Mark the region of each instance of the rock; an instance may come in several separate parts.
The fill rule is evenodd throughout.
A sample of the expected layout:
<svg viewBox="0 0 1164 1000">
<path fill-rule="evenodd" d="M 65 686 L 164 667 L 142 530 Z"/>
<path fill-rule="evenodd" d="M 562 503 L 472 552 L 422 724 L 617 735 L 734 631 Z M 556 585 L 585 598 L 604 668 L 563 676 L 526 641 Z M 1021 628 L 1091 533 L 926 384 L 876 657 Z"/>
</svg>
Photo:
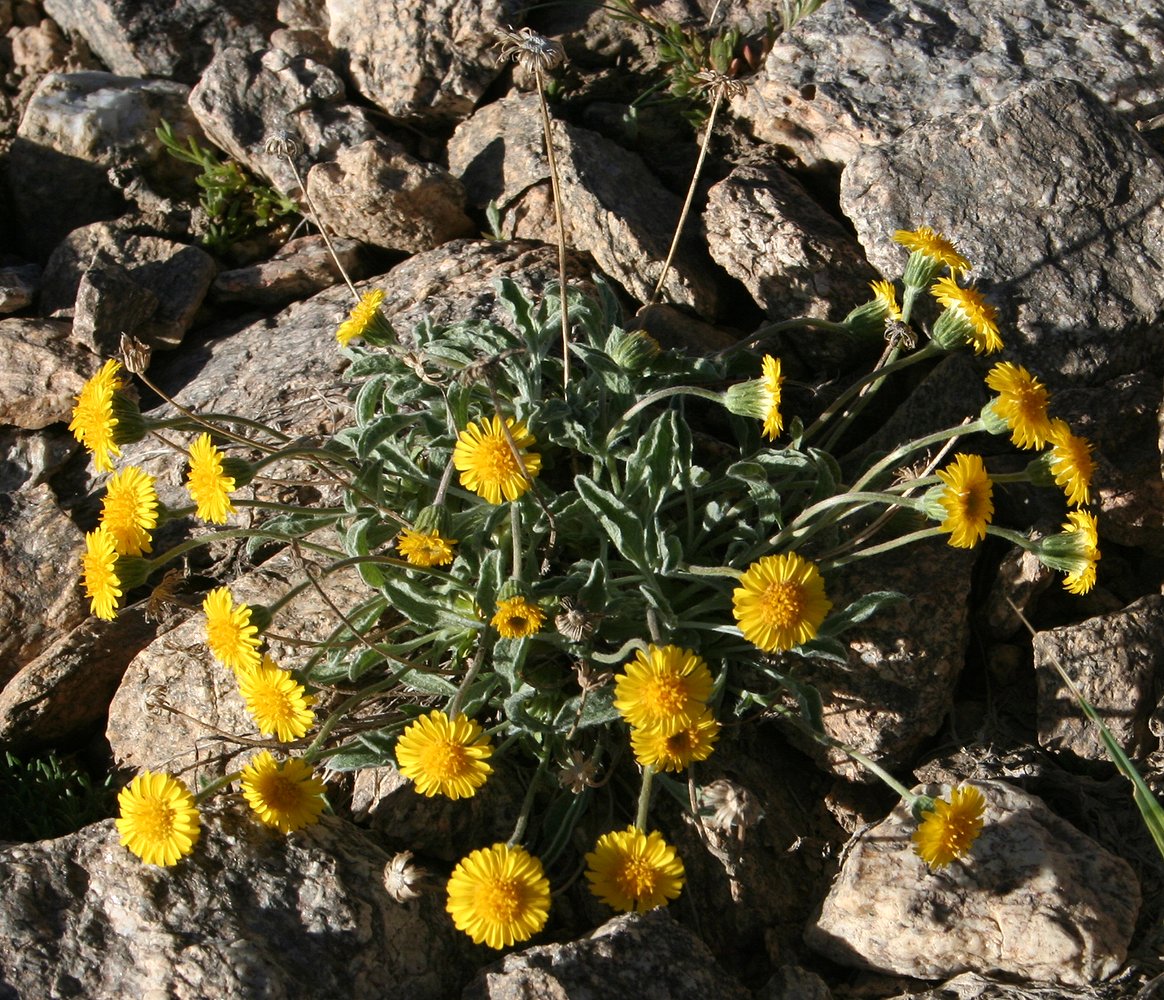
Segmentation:
<svg viewBox="0 0 1164 1000">
<path fill-rule="evenodd" d="M 862 154 L 847 167 L 842 178 L 842 208 L 853 221 L 871 263 L 888 275 L 900 274 L 908 253 L 892 241 L 893 230 L 928 225 L 945 233 L 974 264 L 974 276 L 998 307 L 1007 360 L 1021 363 L 1055 387 L 1055 377 L 1094 386 L 1122 374 L 1164 367 L 1160 338 L 1149 332 L 1164 316 L 1164 285 L 1157 279 L 1164 268 L 1164 163 L 1130 127 L 1078 83 L 1053 81 L 1025 87 L 989 110 L 946 116 L 914 128 L 891 144 Z"/>
<path fill-rule="evenodd" d="M 1077 1000 L 1123 1000 L 1130 995 L 1128 990 L 1136 985 L 1124 981 L 1072 990 L 1056 985 L 1029 983 L 1013 984 L 1003 983 L 972 973 L 963 973 L 930 990 L 918 992 L 911 988 L 889 1000 Z"/>
<path fill-rule="evenodd" d="M 823 979 L 814 973 L 795 965 L 786 965 L 781 967 L 761 989 L 754 992 L 755 1000 L 833 1000 L 833 994 Z"/>
<path fill-rule="evenodd" d="M 649 300 L 659 277 L 682 203 L 651 175 L 640 158 L 595 133 L 555 119 L 551 126 L 559 172 L 567 245 L 591 254 L 602 270 L 643 303 Z M 482 209 L 492 200 L 500 207 L 503 233 L 508 236 L 556 241 L 556 230 L 540 113 L 535 95 L 505 98 L 480 110 L 455 130 L 448 149 L 450 169 L 462 179 L 472 204 Z M 718 295 L 708 269 L 706 255 L 690 228 L 668 275 L 663 291 L 675 302 L 691 306 L 704 315 L 713 315 Z"/>
<path fill-rule="evenodd" d="M 115 218 L 125 210 L 125 200 L 108 178 L 108 170 L 127 164 L 158 183 L 181 176 L 182 170 L 163 150 L 154 130 L 163 119 L 180 126 L 191 120 L 186 105 L 188 88 L 167 80 L 146 80 L 93 71 L 46 76 L 39 84 L 23 116 L 12 148 L 8 179 L 14 195 L 13 200 L 23 239 L 31 253 L 41 260 L 73 229 L 93 222 Z M 61 198 L 61 191 L 71 192 L 69 198 Z"/>
<path fill-rule="evenodd" d="M 108 254 L 99 250 L 80 278 L 74 305 L 73 332 L 75 338 L 98 355 L 111 356 L 119 350 L 121 335 L 128 335 L 148 342 L 149 338 L 141 336 L 143 328 L 158 309 L 159 299 L 153 291 L 134 280 L 129 271 Z"/>
<path fill-rule="evenodd" d="M 84 620 L 89 610 L 78 583 L 79 553 L 84 549 L 83 535 L 57 504 L 53 492 L 48 485 L 35 485 L 25 489 L 0 494 L 0 620 L 6 623 L 0 631 L 0 686 L 6 684 L 49 643 Z"/>
<path fill-rule="evenodd" d="M 201 836 L 193 854 L 171 869 L 145 865 L 119 844 L 113 819 L 55 840 L 0 847 L 0 964 L 11 996 L 81 995 L 99 1000 L 123 997 L 238 1000 L 266 997 L 405 996 L 421 1000 L 452 997 L 468 974 L 467 951 L 435 894 L 403 906 L 390 900 L 382 886 L 381 872 L 389 857 L 364 831 L 328 815 L 317 824 L 287 836 L 261 826 L 238 801 L 204 807 Z"/>
<path fill-rule="evenodd" d="M 62 64 L 70 46 L 62 35 L 57 23 L 50 19 L 45 19 L 38 24 L 15 29 L 8 35 L 11 45 L 12 67 L 15 72 L 25 76 L 46 74 L 56 69 Z"/>
<path fill-rule="evenodd" d="M 116 297 L 125 294 L 128 318 L 145 311 L 151 294 L 158 304 L 148 317 L 136 325 L 136 336 L 153 346 L 176 347 L 190 327 L 215 275 L 216 263 L 205 251 L 160 237 L 136 234 L 125 226 L 100 222 L 74 231 L 54 251 L 46 266 L 41 302 L 42 313 L 52 316 L 76 315 L 81 325 L 81 336 L 93 342 L 94 347 L 106 352 L 117 335 Z M 113 261 L 109 273 L 91 274 L 89 270 L 103 271 L 101 261 Z"/>
<path fill-rule="evenodd" d="M 518 22 L 525 0 L 436 0 L 419 6 L 411 0 L 390 0 L 372 5 L 356 4 L 341 0 L 326 0 L 331 45 L 347 55 L 347 70 L 357 90 L 398 122 L 453 123 L 468 115 L 489 86 L 500 74 L 498 28 Z"/>
<path fill-rule="evenodd" d="M 14 318 L 0 320 L 0 423 L 36 431 L 57 422 L 69 422 L 76 397 L 89 376 L 100 364 L 90 351 L 70 339 L 70 324 L 63 321 Z"/>
<path fill-rule="evenodd" d="M 187 84 L 195 82 L 215 51 L 228 44 L 255 49 L 263 44 L 267 33 L 275 28 L 275 0 L 224 0 L 209 7 L 199 4 L 175 4 L 167 0 L 44 0 L 45 11 L 66 30 L 82 35 L 90 47 L 114 73 L 130 76 L 167 77 Z"/>
<path fill-rule="evenodd" d="M 771 320 L 782 320 L 803 315 L 840 321 L 855 306 L 870 299 L 869 283 L 880 276 L 866 263 L 858 245 L 837 221 L 820 208 L 800 183 L 773 162 L 740 165 L 709 190 L 703 216 L 709 250 L 718 264 L 744 285 Z M 806 342 L 821 339 L 815 330 L 801 336 Z"/>
<path fill-rule="evenodd" d="M 302 147 L 296 161 L 298 170 L 305 174 L 309 165 L 332 160 L 340 150 L 356 146 L 376 134 L 364 110 L 344 103 L 344 84 L 330 68 L 305 57 L 293 57 L 276 49 L 226 47 L 215 56 L 190 94 L 190 108 L 207 137 L 230 156 L 292 197 L 299 191 L 299 183 L 284 157 L 267 150 L 267 142 L 285 132 Z"/>
<path fill-rule="evenodd" d="M 1164 659 L 1164 597 L 1155 593 L 1137 600 L 1121 612 L 1038 633 L 1034 640 L 1034 664 L 1038 687 L 1038 744 L 1053 751 L 1066 750 L 1089 760 L 1110 760 L 1096 725 L 1084 722 L 1082 709 L 1053 666 L 1054 660 L 1063 666 L 1108 727 L 1118 744 L 1136 760 L 1157 748 L 1157 737 L 1164 734 L 1161 709 L 1155 705 L 1154 683 Z"/>
<path fill-rule="evenodd" d="M 286 243 L 272 257 L 241 268 L 219 272 L 211 286 L 210 297 L 215 302 L 236 302 L 259 306 L 280 308 L 292 302 L 302 300 L 340 283 L 342 278 L 322 237 L 316 235 L 297 238 Z M 332 238 L 331 242 L 345 269 L 353 280 L 359 280 L 366 272 L 358 241 Z"/>
<path fill-rule="evenodd" d="M 334 161 L 312 166 L 307 178 L 307 186 L 321 223 L 333 234 L 352 238 L 380 247 L 413 253 L 429 250 L 453 238 L 472 235 L 476 227 L 464 212 L 465 194 L 461 183 L 442 168 L 415 159 L 398 144 L 379 137 L 337 152 Z"/>
<path fill-rule="evenodd" d="M 665 908 L 646 913 L 617 916 L 581 940 L 537 946 L 510 954 L 480 972 L 461 994 L 462 1000 L 520 1000 L 527 997 L 568 998 L 633 996 L 642 1000 L 745 1000 L 752 994 L 718 965 L 700 939 L 673 921 Z"/>
<path fill-rule="evenodd" d="M 847 164 L 865 147 L 895 140 L 909 127 L 942 114 L 990 109 L 1028 83 L 1062 78 L 1081 81 L 1117 111 L 1147 116 L 1158 97 L 1156 81 L 1164 65 L 1164 28 L 1157 22 L 1155 0 L 1131 0 L 1114 21 L 1101 7 L 1036 0 L 1018 7 L 1003 0 L 951 0 L 940 7 L 918 0 L 886 6 L 870 0 L 841 5 L 827 3 L 777 41 L 748 94 L 732 100 L 731 109 L 761 141 L 788 148 L 808 166 L 824 161 Z M 919 169 L 929 169 L 940 160 L 918 161 Z"/>
<path fill-rule="evenodd" d="M 19 311 L 30 305 L 40 286 L 41 268 L 34 264 L 0 267 L 0 315 Z"/>
<path fill-rule="evenodd" d="M 75 455 L 80 447 L 71 434 L 62 426 L 58 425 L 42 431 L 24 431 L 7 426 L 0 426 L 0 494 L 14 494 L 24 486 L 41 484 L 57 473 L 71 456 Z"/>
<path fill-rule="evenodd" d="M 1129 865 L 1053 813 L 1038 799 L 1002 782 L 976 781 L 988 800 L 985 826 L 969 857 L 934 874 L 914 853 L 909 839 L 916 825 L 903 803 L 880 824 L 858 835 L 846 850 L 840 871 L 818 918 L 807 927 L 804 940 L 815 950 L 840 964 L 927 979 L 946 978 L 965 971 L 1082 986 L 1111 976 L 1122 966 L 1140 905 L 1140 887 Z M 914 790 L 936 797 L 950 794 L 947 786 L 929 785 Z"/>
</svg>

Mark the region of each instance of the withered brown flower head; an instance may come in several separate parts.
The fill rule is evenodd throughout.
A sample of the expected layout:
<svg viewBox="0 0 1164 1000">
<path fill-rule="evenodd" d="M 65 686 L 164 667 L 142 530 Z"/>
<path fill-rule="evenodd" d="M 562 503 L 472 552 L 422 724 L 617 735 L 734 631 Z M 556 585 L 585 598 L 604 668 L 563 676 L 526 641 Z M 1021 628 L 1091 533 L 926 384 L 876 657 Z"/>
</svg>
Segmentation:
<svg viewBox="0 0 1164 1000">
<path fill-rule="evenodd" d="M 511 27 L 498 30 L 503 47 L 499 57 L 499 63 L 511 59 L 527 72 L 548 71 L 553 69 L 565 60 L 565 51 L 560 42 L 542 36 L 525 26 L 515 32 Z"/>
</svg>

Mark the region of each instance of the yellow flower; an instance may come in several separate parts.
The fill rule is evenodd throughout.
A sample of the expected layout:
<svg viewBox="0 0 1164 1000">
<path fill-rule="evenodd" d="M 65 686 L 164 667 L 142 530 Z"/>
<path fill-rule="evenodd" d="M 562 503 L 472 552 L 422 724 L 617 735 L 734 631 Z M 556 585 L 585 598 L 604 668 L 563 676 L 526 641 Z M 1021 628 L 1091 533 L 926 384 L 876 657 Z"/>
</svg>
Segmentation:
<svg viewBox="0 0 1164 1000">
<path fill-rule="evenodd" d="M 523 495 L 531 486 L 531 477 L 537 477 L 541 467 L 541 455 L 526 450 L 537 442 L 522 422 L 506 417 L 504 427 L 500 418 L 495 415 L 482 420 L 481 426 L 471 421 L 460 433 L 453 452 L 453 463 L 460 475 L 461 485 L 475 492 L 489 503 L 498 504 L 504 499 L 512 501 Z M 505 432 L 507 426 L 521 458 L 519 462 Z"/>
<path fill-rule="evenodd" d="M 86 552 L 82 559 L 85 594 L 91 599 L 91 613 L 104 620 L 114 620 L 115 610 L 123 593 L 117 570 L 118 555 L 115 537 L 107 528 L 100 526 L 94 531 L 86 534 Z"/>
<path fill-rule="evenodd" d="M 1074 506 L 1090 502 L 1090 484 L 1094 469 L 1094 461 L 1091 455 L 1092 445 L 1085 439 L 1074 435 L 1066 421 L 1054 418 L 1049 439 L 1052 446 L 1050 461 L 1050 468 L 1056 483 L 1064 489 L 1068 502 Z"/>
<path fill-rule="evenodd" d="M 884 308 L 885 314 L 889 319 L 901 321 L 902 313 L 897 301 L 895 287 L 891 281 L 875 281 L 870 283 L 870 287 L 874 295 L 874 299 Z"/>
<path fill-rule="evenodd" d="M 764 419 L 763 433 L 770 440 L 775 440 L 783 430 L 783 418 L 780 411 L 781 401 L 781 389 L 783 380 L 780 360 L 769 355 L 765 355 L 762 360 L 762 383 L 766 399 L 767 407 Z"/>
<path fill-rule="evenodd" d="M 669 726 L 657 725 L 644 729 L 634 727 L 631 732 L 631 744 L 637 761 L 644 766 L 653 766 L 656 770 L 681 772 L 693 762 L 706 760 L 712 752 L 721 727 L 711 710 L 707 709 L 704 713 L 688 725 L 680 727 L 671 731 Z"/>
<path fill-rule="evenodd" d="M 932 809 L 927 812 L 912 837 L 915 852 L 932 868 L 942 868 L 954 860 L 966 856 L 982 830 L 985 798 L 981 791 L 973 786 L 963 786 L 952 790 L 949 803 L 941 799 L 935 801 Z"/>
<path fill-rule="evenodd" d="M 289 833 L 317 822 L 325 804 L 325 784 L 314 776 L 311 766 L 299 758 L 289 758 L 280 765 L 268 751 L 261 751 L 241 773 L 241 788 L 248 805 L 258 816 L 261 822 L 284 833 Z"/>
<path fill-rule="evenodd" d="M 453 547 L 457 544 L 456 540 L 443 538 L 438 532 L 425 532 L 406 529 L 398 536 L 397 549 L 410 565 L 421 567 L 443 566 L 452 563 L 454 556 Z"/>
<path fill-rule="evenodd" d="M 1051 421 L 1047 412 L 1049 394 L 1046 388 L 1023 367 L 1007 362 L 999 362 L 987 375 L 985 384 L 999 394 L 990 407 L 1012 430 L 1012 441 L 1018 448 L 1043 448 L 1052 433 Z"/>
<path fill-rule="evenodd" d="M 380 308 L 385 298 L 385 293 L 378 289 L 364 294 L 350 312 L 348 317 L 337 329 L 336 338 L 339 344 L 346 347 L 355 337 L 366 337 L 369 333 L 381 335 L 391 334 L 391 328 L 381 312 Z"/>
<path fill-rule="evenodd" d="M 957 252 L 952 242 L 941 234 L 928 227 L 923 226 L 914 231 L 896 230 L 892 239 L 911 251 L 922 255 L 936 264 L 947 266 L 954 272 L 967 272 L 970 268 L 969 261 Z"/>
<path fill-rule="evenodd" d="M 500 949 L 528 939 L 542 929 L 547 921 L 550 903 L 550 889 L 540 861 L 521 847 L 497 843 L 490 847 L 474 851 L 460 861 L 449 878 L 447 909 L 456 927 L 470 936 L 474 943 Z"/>
<path fill-rule="evenodd" d="M 235 488 L 235 480 L 233 476 L 226 475 L 223 470 L 223 453 L 214 446 L 209 433 L 203 433 L 196 440 L 189 451 L 189 470 L 186 483 L 188 491 L 195 502 L 197 517 L 212 523 L 221 524 L 226 522 L 227 516 L 235 510 L 229 495 Z"/>
<path fill-rule="evenodd" d="M 116 375 L 121 366 L 118 361 L 108 360 L 96 374 L 87 381 L 78 395 L 69 427 L 77 441 L 81 442 L 92 454 L 95 468 L 99 471 L 109 472 L 113 470 L 112 457 L 120 457 L 121 451 L 114 439 L 114 429 L 119 421 L 113 413 L 114 394 L 125 387 L 125 382 Z"/>
<path fill-rule="evenodd" d="M 932 289 L 934 296 L 947 309 L 934 326 L 933 339 L 944 345 L 943 333 L 947 330 L 962 337 L 973 347 L 976 354 L 997 352 L 1004 346 L 998 332 L 996 311 L 974 287 L 961 288 L 953 278 L 948 277 L 937 280 Z"/>
<path fill-rule="evenodd" d="M 645 652 L 636 650 L 635 659 L 625 664 L 625 673 L 616 676 L 614 706 L 631 726 L 643 728 L 659 725 L 674 729 L 692 724 L 703 712 L 713 684 L 711 675 L 704 660 L 692 651 L 671 645 L 659 646 L 650 644 Z"/>
<path fill-rule="evenodd" d="M 793 552 L 774 556 L 764 556 L 749 567 L 740 578 L 740 586 L 733 591 L 733 613 L 744 637 L 765 652 L 785 651 L 812 640 L 833 606 L 825 594 L 823 579 L 816 565 Z"/>
<path fill-rule="evenodd" d="M 498 631 L 502 638 L 519 639 L 531 636 L 538 632 L 547 617 L 538 605 L 521 596 L 515 596 L 499 602 L 491 623 Z"/>
<path fill-rule="evenodd" d="M 244 602 L 235 606 L 229 588 L 219 587 L 210 591 L 204 599 L 203 610 L 206 616 L 207 644 L 213 656 L 230 669 L 237 671 L 253 670 L 261 664 L 259 628 L 251 623 L 252 611 Z"/>
<path fill-rule="evenodd" d="M 279 668 L 269 655 L 264 654 L 258 666 L 239 670 L 237 674 L 241 695 L 261 734 L 265 736 L 274 735 L 280 742 L 288 742 L 303 737 L 314 722 L 314 713 L 310 706 L 314 705 L 315 697 L 306 694 L 303 685 L 296 681 L 289 671 Z"/>
<path fill-rule="evenodd" d="M 935 491 L 937 503 L 944 515 L 940 525 L 941 531 L 950 533 L 949 544 L 954 547 L 973 548 L 986 534 L 986 529 L 993 515 L 992 491 L 993 487 L 980 456 L 958 453 L 953 462 L 944 469 L 938 471 L 937 476 L 947 485 Z"/>
<path fill-rule="evenodd" d="M 435 710 L 411 723 L 397 740 L 395 750 L 399 771 L 414 782 L 416 791 L 428 797 L 440 794 L 452 799 L 473 796 L 493 770 L 486 762 L 493 752 L 493 747 L 479 725 L 462 714 L 451 721 L 445 713 Z"/>
<path fill-rule="evenodd" d="M 1095 583 L 1097 572 L 1096 564 L 1101 557 L 1098 545 L 1097 521 L 1094 515 L 1084 509 L 1068 512 L 1067 522 L 1062 525 L 1063 534 L 1044 539 L 1040 555 L 1048 565 L 1065 572 L 1064 587 L 1073 594 L 1081 595 L 1090 591 Z"/>
<path fill-rule="evenodd" d="M 154 484 L 156 479 L 134 466 L 129 466 L 110 477 L 103 500 L 101 523 L 114 537 L 116 550 L 119 555 L 141 555 L 152 551 L 150 532 L 156 527 L 158 499 Z"/>
<path fill-rule="evenodd" d="M 118 796 L 120 815 L 116 821 L 121 843 L 145 863 L 166 866 L 172 865 L 191 852 L 200 835 L 200 815 L 190 791 L 182 782 L 164 773 L 152 773 L 147 770 L 138 775 Z"/>
<path fill-rule="evenodd" d="M 641 912 L 665 905 L 680 894 L 685 880 L 684 867 L 674 848 L 666 843 L 657 831 L 645 834 L 633 825 L 622 831 L 613 831 L 599 838 L 594 851 L 586 854 L 587 870 L 585 874 L 593 894 L 612 908 L 625 912 Z"/>
</svg>

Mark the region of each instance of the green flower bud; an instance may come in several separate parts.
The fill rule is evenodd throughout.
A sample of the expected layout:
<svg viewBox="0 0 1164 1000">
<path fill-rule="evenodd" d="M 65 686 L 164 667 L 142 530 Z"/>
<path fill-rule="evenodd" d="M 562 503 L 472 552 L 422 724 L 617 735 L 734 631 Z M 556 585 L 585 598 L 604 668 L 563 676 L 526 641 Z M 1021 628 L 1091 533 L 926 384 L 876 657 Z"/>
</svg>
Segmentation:
<svg viewBox="0 0 1164 1000">
<path fill-rule="evenodd" d="M 618 366 L 627 372 L 637 372 L 647 367 L 661 352 L 660 344 L 649 334 L 642 330 L 626 331 L 615 329 L 607 341 L 607 353 Z"/>
</svg>

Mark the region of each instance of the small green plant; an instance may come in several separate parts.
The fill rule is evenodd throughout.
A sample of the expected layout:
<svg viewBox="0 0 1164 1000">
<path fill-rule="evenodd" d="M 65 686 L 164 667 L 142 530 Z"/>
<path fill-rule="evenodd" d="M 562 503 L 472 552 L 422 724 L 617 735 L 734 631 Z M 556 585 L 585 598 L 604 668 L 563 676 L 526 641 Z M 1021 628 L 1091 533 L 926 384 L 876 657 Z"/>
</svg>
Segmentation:
<svg viewBox="0 0 1164 1000">
<path fill-rule="evenodd" d="M 75 831 L 86 825 L 114 815 L 114 793 L 109 776 L 100 784 L 95 784 L 85 771 L 67 766 L 54 754 L 22 761 L 11 753 L 5 753 L 0 763 L 0 800 L 5 804 L 0 814 L 0 840 L 33 841 L 58 837 Z"/>
<path fill-rule="evenodd" d="M 194 137 L 188 137 L 184 143 L 178 139 L 169 123 L 163 120 L 155 132 L 167 152 L 176 159 L 199 167 L 202 173 L 194 179 L 201 192 L 199 203 L 207 217 L 207 227 L 201 238 L 204 245 L 214 253 L 224 254 L 237 243 L 250 237 L 258 230 L 269 228 L 282 219 L 297 215 L 300 209 L 294 201 L 273 187 L 257 180 L 234 160 L 223 160 L 213 151 L 203 146 Z"/>
</svg>

